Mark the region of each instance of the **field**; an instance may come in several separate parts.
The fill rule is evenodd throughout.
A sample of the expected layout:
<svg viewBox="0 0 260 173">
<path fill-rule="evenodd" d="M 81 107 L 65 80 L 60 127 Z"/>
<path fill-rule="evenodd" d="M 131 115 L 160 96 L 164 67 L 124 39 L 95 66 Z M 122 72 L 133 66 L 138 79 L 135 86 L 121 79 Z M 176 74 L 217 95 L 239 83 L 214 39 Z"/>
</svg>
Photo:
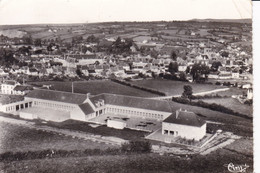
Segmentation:
<svg viewBox="0 0 260 173">
<path fill-rule="evenodd" d="M 170 96 L 171 95 L 181 95 L 183 92 L 183 86 L 186 85 L 191 85 L 193 89 L 193 93 L 203 92 L 207 91 L 211 91 L 211 90 L 223 88 L 224 87 L 214 85 L 206 84 L 200 84 L 177 81 L 167 80 L 163 80 L 157 79 L 159 80 L 155 80 L 151 79 L 153 80 L 141 80 L 132 82 L 133 84 L 144 87 L 155 89 L 159 91 L 163 92 Z"/>
<path fill-rule="evenodd" d="M 25 160 L 17 162 L 8 162 L 0 163 L 0 168 L 5 172 L 38 172 L 61 173 L 80 172 L 97 173 L 95 172 L 110 173 L 116 172 L 125 173 L 137 173 L 141 172 L 150 173 L 161 173 L 172 172 L 185 173 L 210 172 L 215 173 L 224 172 L 228 172 L 226 165 L 230 163 L 239 164 L 246 164 L 250 166 L 247 168 L 246 172 L 253 172 L 253 161 L 252 157 L 249 157 L 242 154 L 223 149 L 220 149 L 207 156 L 194 155 L 196 156 L 185 158 L 181 158 L 173 156 L 162 156 L 155 154 L 141 154 L 119 155 L 111 155 L 97 156 L 81 157 L 59 158 L 49 159 Z"/>
<path fill-rule="evenodd" d="M 253 110 L 252 106 L 246 105 L 241 103 L 237 100 L 233 98 L 214 98 L 210 99 L 202 99 L 202 101 L 209 103 L 214 103 L 222 105 L 235 111 L 236 112 L 237 112 L 250 116 L 251 118 L 253 114 Z"/>
<path fill-rule="evenodd" d="M 21 151 L 25 152 L 26 151 L 34 151 L 50 149 L 63 150 L 79 150 L 92 149 L 96 148 L 103 149 L 110 147 L 110 145 L 104 144 L 95 143 L 90 141 L 83 140 L 56 134 L 48 132 L 41 131 L 11 124 L 3 122 L 0 122 L 0 154 L 9 151 L 16 152 Z"/>
<path fill-rule="evenodd" d="M 84 93 L 82 94 L 90 93 L 93 95 L 104 93 L 118 94 L 125 95 L 133 96 L 146 97 L 150 97 L 157 96 L 157 95 L 130 87 L 106 80 L 98 80 L 94 81 L 74 82 L 74 92 L 77 93 Z M 31 84 L 43 84 L 52 85 L 51 89 L 55 90 L 71 92 L 71 82 L 64 82 L 51 81 L 47 82 L 31 82 Z"/>
</svg>

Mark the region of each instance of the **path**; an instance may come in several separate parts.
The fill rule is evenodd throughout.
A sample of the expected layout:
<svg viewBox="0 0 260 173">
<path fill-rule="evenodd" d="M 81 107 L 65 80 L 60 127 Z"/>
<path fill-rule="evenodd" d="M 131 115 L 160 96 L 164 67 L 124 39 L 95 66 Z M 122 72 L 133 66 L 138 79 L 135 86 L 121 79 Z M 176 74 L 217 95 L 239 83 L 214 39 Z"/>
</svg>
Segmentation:
<svg viewBox="0 0 260 173">
<path fill-rule="evenodd" d="M 226 91 L 230 89 L 231 88 L 224 88 L 220 89 L 217 89 L 209 91 L 200 92 L 192 94 L 195 96 L 210 94 L 220 92 Z M 169 96 L 156 97 L 152 97 L 149 99 L 164 100 L 171 100 L 173 96 L 174 97 L 179 97 L 182 95 L 173 95 Z"/>
</svg>

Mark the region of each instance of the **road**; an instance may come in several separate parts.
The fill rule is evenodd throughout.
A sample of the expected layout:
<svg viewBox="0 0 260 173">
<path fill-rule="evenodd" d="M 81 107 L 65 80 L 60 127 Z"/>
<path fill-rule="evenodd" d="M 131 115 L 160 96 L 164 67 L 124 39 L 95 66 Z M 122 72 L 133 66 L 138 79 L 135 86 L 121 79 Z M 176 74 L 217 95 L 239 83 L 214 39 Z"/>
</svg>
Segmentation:
<svg viewBox="0 0 260 173">
<path fill-rule="evenodd" d="M 192 95 L 196 96 L 210 94 L 214 93 L 221 92 L 229 90 L 229 88 L 223 88 L 221 89 L 217 89 L 209 91 L 195 93 Z M 164 100 L 171 100 L 173 96 L 174 97 L 179 97 L 182 95 L 173 95 L 169 96 L 156 97 L 152 97 L 149 99 Z"/>
</svg>

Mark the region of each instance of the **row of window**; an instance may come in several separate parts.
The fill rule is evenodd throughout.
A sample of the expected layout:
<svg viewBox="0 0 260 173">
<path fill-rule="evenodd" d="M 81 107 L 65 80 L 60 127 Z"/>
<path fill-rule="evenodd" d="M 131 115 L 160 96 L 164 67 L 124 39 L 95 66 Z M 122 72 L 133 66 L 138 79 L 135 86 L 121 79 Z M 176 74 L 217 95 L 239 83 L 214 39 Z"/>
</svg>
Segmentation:
<svg viewBox="0 0 260 173">
<path fill-rule="evenodd" d="M 13 111 L 17 111 L 25 108 L 32 107 L 32 102 L 29 102 L 27 103 L 15 105 L 10 106 L 6 107 L 6 112 Z"/>
<path fill-rule="evenodd" d="M 174 131 L 164 130 L 164 134 L 169 135 L 175 136 L 173 135 L 177 136 L 178 135 L 178 131 Z"/>
<path fill-rule="evenodd" d="M 15 86 L 2 85 L 2 88 L 6 88 L 9 89 L 7 88 L 13 89 L 14 87 Z"/>
<path fill-rule="evenodd" d="M 37 106 L 41 106 L 45 107 L 54 108 L 66 110 L 70 110 L 74 109 L 74 106 L 71 106 L 59 104 L 55 104 L 47 102 L 35 101 L 34 100 L 34 105 Z"/>
<path fill-rule="evenodd" d="M 123 109 L 115 108 L 107 108 L 108 113 L 109 112 L 116 113 L 128 114 L 133 115 L 142 116 L 146 118 L 152 118 L 159 119 L 163 119 L 163 115 L 161 114 L 152 113 L 146 112 L 136 111 Z"/>
</svg>

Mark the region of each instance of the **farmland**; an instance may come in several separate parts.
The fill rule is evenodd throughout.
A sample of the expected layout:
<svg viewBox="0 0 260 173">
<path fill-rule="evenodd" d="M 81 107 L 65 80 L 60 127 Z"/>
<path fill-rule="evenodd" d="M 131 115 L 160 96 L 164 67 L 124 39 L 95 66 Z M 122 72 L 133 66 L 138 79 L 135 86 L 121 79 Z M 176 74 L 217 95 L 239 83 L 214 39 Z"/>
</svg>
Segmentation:
<svg viewBox="0 0 260 173">
<path fill-rule="evenodd" d="M 84 93 L 82 94 L 91 93 L 92 95 L 96 95 L 102 93 L 106 93 L 117 94 L 133 96 L 146 97 L 150 97 L 157 96 L 157 95 L 126 86 L 112 82 L 108 80 L 96 80 L 94 81 L 75 82 L 74 85 L 74 92 L 77 93 Z M 69 92 L 73 91 L 71 89 L 72 85 L 71 82 L 61 82 L 53 81 L 49 81 L 47 82 L 31 82 L 31 84 L 33 84 L 52 85 L 51 89 L 56 90 Z"/>
<path fill-rule="evenodd" d="M 80 139 L 76 139 L 71 137 L 55 134 L 50 132 L 46 132 L 15 125 L 3 122 L 0 122 L 0 154 L 9 151 L 15 152 L 22 151 L 33 151 L 50 149 L 54 149 L 59 150 L 59 149 L 66 150 L 81 150 L 97 148 L 101 149 L 105 149 L 111 146 L 110 145 L 104 144 L 100 144 Z"/>
<path fill-rule="evenodd" d="M 228 108 L 230 108 L 235 111 L 250 116 L 251 118 L 253 114 L 253 110 L 252 106 L 246 105 L 241 103 L 237 100 L 233 98 L 216 98 L 212 99 L 203 99 L 204 102 L 210 103 L 214 103 L 222 105 Z"/>
<path fill-rule="evenodd" d="M 224 87 L 214 85 L 206 84 L 200 84 L 177 81 L 168 80 L 154 79 L 156 80 L 151 79 L 153 80 L 141 80 L 132 82 L 133 84 L 144 87 L 155 89 L 162 92 L 166 93 L 166 95 L 181 95 L 183 91 L 183 86 L 186 85 L 191 85 L 193 89 L 193 93 L 209 91 L 216 89 L 219 89 Z"/>
</svg>

